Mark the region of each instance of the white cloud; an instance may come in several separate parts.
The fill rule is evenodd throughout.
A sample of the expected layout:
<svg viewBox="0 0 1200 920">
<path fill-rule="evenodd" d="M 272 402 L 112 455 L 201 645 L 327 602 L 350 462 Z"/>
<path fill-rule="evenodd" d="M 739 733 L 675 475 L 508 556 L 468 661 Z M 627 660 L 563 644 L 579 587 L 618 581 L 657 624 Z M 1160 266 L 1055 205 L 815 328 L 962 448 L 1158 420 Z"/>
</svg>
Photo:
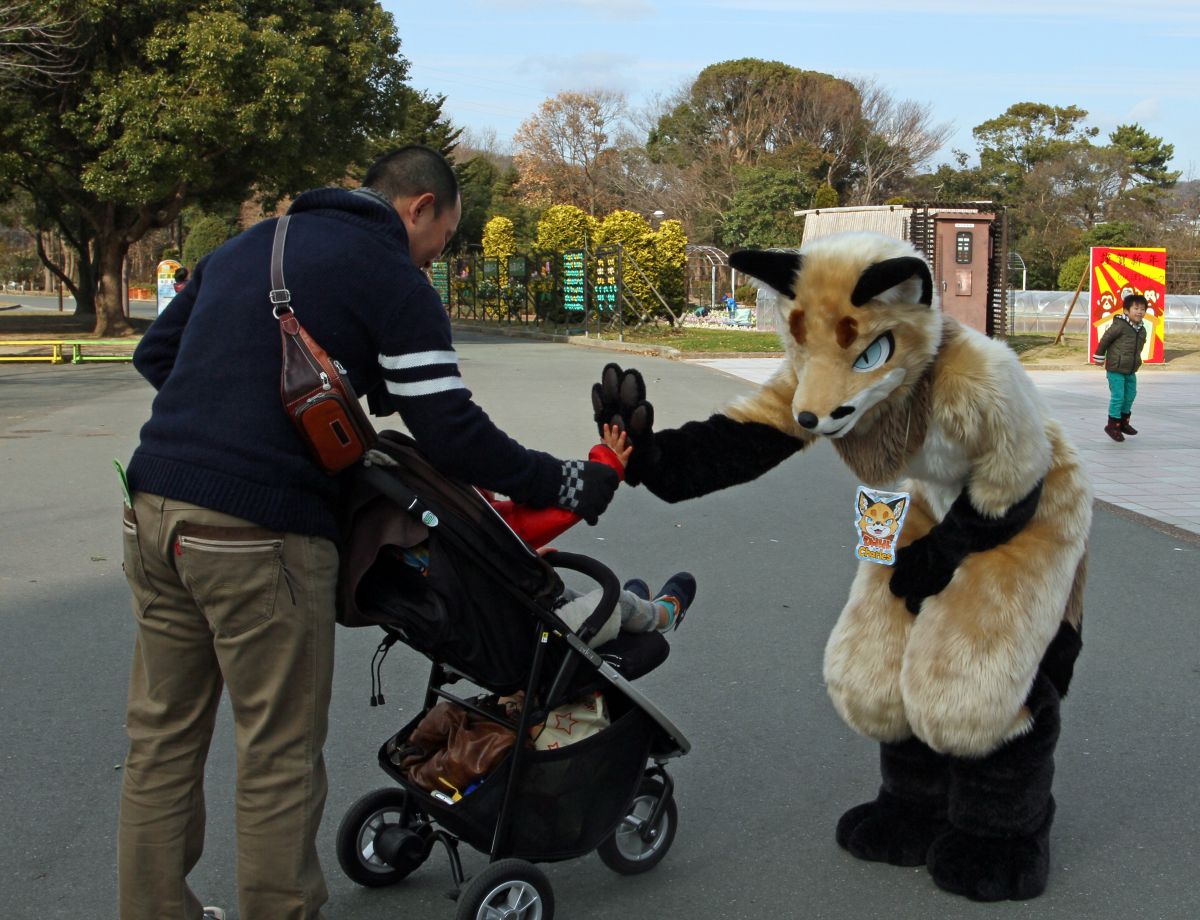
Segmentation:
<svg viewBox="0 0 1200 920">
<path fill-rule="evenodd" d="M 1200 5 L 1193 0 L 1141 0 L 1135 5 L 1104 0 L 1007 0 L 1003 5 L 982 2 L 974 3 L 957 0 L 841 0 L 836 6 L 838 13 L 887 13 L 920 14 L 1007 19 L 1080 17 L 1092 22 L 1099 20 L 1121 22 L 1159 18 L 1176 26 L 1182 21 L 1200 21 Z M 829 14 L 831 8 L 827 0 L 705 0 L 700 7 L 745 12 Z"/>
<path fill-rule="evenodd" d="M 537 79 L 549 97 L 566 90 L 610 89 L 628 93 L 635 89 L 640 82 L 635 75 L 637 58 L 630 54 L 597 51 L 568 55 L 552 55 L 542 54 L 525 58 L 516 68 L 517 73 Z"/>
<path fill-rule="evenodd" d="M 1130 110 L 1127 116 L 1127 120 L 1142 123 L 1153 123 L 1162 115 L 1162 106 L 1160 101 L 1156 96 L 1138 101 Z"/>
<path fill-rule="evenodd" d="M 498 10 L 519 11 L 528 11 L 551 10 L 556 13 L 561 13 L 567 10 L 597 13 L 606 18 L 621 20 L 643 18 L 652 15 L 657 11 L 655 5 L 647 0 L 487 0 L 486 6 L 490 13 Z"/>
</svg>

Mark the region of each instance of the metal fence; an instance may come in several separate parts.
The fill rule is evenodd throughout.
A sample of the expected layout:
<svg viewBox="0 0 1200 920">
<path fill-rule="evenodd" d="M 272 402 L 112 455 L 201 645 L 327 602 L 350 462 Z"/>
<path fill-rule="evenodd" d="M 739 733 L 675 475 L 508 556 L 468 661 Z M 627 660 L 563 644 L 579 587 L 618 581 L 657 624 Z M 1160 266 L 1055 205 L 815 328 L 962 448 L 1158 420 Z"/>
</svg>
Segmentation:
<svg viewBox="0 0 1200 920">
<path fill-rule="evenodd" d="M 1075 294 L 1071 292 L 1049 291 L 1009 291 L 1010 334 L 1035 333 L 1054 335 L 1058 333 Z M 1164 317 L 1166 333 L 1200 333 L 1200 295 L 1182 295 L 1168 293 L 1165 298 Z M 1086 292 L 1079 296 L 1064 329 L 1064 333 L 1086 333 L 1089 319 L 1089 303 Z"/>
<path fill-rule="evenodd" d="M 433 263 L 429 276 L 452 319 L 540 329 L 563 334 L 590 334 L 613 333 L 622 338 L 626 327 L 662 316 L 678 317 L 633 259 L 619 246 L 607 246 L 592 250 L 575 249 L 564 252 L 537 252 L 512 254 L 503 260 L 487 258 L 475 253 Z M 625 282 L 630 271 L 637 273 L 653 296 L 647 300 L 639 299 Z"/>
</svg>

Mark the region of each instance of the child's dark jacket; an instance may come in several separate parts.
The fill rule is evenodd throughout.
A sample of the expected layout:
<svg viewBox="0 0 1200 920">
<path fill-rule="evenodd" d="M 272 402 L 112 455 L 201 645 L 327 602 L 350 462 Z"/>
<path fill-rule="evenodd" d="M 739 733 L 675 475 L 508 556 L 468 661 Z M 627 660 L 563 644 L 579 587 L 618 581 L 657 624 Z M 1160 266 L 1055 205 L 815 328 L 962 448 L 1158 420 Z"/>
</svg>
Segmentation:
<svg viewBox="0 0 1200 920">
<path fill-rule="evenodd" d="M 1141 353 L 1146 341 L 1147 327 L 1145 322 L 1135 327 L 1123 313 L 1115 315 L 1108 329 L 1098 343 L 1093 358 L 1096 362 L 1103 358 L 1106 371 L 1127 374 L 1136 373 L 1142 364 Z"/>
</svg>

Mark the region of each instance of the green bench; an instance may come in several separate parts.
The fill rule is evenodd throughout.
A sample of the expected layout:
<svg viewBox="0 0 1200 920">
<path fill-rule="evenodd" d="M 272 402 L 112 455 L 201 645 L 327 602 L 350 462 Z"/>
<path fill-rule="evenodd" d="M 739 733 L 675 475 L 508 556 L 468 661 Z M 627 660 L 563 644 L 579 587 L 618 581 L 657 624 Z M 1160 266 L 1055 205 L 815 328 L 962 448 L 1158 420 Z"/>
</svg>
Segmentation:
<svg viewBox="0 0 1200 920">
<path fill-rule="evenodd" d="M 120 339 L 24 339 L 0 338 L 0 349 L 49 349 L 47 354 L 0 354 L 0 362 L 45 362 L 53 364 L 95 362 L 132 361 L 132 347 L 137 345 L 137 340 Z M 119 346 L 130 350 L 126 352 L 113 353 L 112 349 Z M 97 349 L 103 349 L 102 353 L 85 353 L 84 349 Z M 66 353 L 69 348 L 69 359 Z"/>
</svg>

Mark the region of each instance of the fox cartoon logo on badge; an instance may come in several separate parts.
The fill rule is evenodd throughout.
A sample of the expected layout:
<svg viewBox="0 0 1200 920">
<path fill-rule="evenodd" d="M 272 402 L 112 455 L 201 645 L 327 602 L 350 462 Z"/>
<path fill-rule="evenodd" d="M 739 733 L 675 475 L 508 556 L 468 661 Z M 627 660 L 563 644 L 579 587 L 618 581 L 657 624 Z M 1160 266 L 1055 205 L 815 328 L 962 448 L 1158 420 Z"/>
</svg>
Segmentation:
<svg viewBox="0 0 1200 920">
<path fill-rule="evenodd" d="M 856 558 L 891 566 L 895 561 L 896 542 L 902 529 L 909 502 L 909 493 L 872 491 L 860 487 L 858 491 L 856 524 L 858 529 L 859 539 L 856 549 Z"/>
</svg>

